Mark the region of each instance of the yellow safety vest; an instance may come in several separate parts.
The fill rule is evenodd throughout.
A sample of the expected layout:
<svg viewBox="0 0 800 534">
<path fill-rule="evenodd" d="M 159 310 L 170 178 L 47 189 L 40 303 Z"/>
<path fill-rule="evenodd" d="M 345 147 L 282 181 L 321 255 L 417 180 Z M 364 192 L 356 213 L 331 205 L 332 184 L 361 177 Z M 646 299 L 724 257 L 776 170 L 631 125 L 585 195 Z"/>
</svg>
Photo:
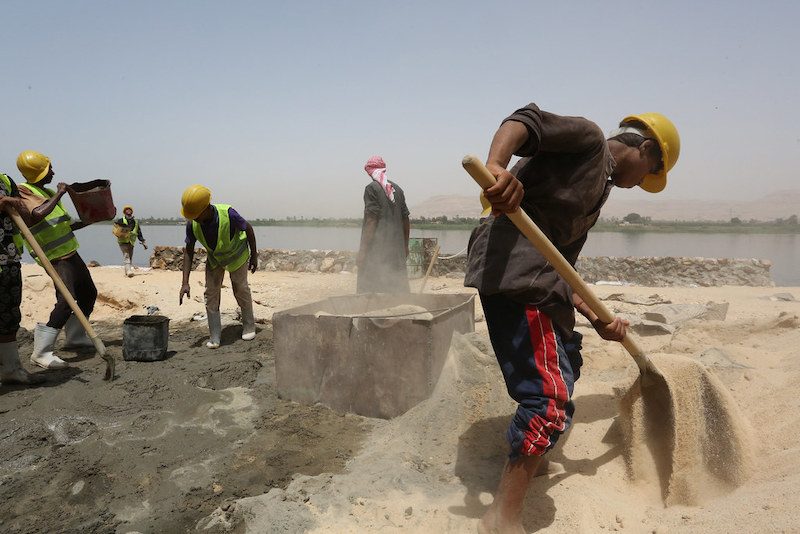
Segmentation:
<svg viewBox="0 0 800 534">
<path fill-rule="evenodd" d="M 199 223 L 193 220 L 192 225 L 193 232 L 196 238 L 206 249 L 208 253 L 208 265 L 213 269 L 223 266 L 229 272 L 236 271 L 249 260 L 249 250 L 246 233 L 240 230 L 236 232 L 232 239 L 230 233 L 230 219 L 228 211 L 231 205 L 217 204 L 212 206 L 217 210 L 219 222 L 216 247 L 211 251 Z"/>
<path fill-rule="evenodd" d="M 23 246 L 24 241 L 18 229 L 14 226 L 13 235 L 13 242 L 17 250 L 19 255 L 21 255 L 23 251 Z M 11 195 L 13 190 L 11 178 L 3 173 L 0 173 L 0 183 L 8 196 Z"/>
<path fill-rule="evenodd" d="M 50 261 L 56 260 L 74 252 L 80 247 L 71 228 L 72 219 L 63 207 L 60 201 L 53 210 L 40 222 L 30 227 L 32 233 Z M 18 187 L 23 187 L 38 197 L 46 200 L 53 197 L 56 193 L 51 190 L 39 187 L 30 183 L 21 183 Z M 25 244 L 33 258 L 41 265 L 41 262 L 26 240 Z"/>
<path fill-rule="evenodd" d="M 135 244 L 138 237 L 139 225 L 138 220 L 134 219 L 134 227 L 129 233 L 127 237 L 118 237 L 118 244 Z M 123 225 L 127 228 L 128 222 L 127 218 L 122 216 Z"/>
</svg>

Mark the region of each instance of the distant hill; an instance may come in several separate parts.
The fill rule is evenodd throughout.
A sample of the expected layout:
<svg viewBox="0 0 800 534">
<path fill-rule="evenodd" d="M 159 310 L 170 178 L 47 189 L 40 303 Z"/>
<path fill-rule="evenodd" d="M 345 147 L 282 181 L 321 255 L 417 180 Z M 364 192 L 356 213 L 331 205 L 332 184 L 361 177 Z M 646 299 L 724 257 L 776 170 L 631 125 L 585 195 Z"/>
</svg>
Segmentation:
<svg viewBox="0 0 800 534">
<path fill-rule="evenodd" d="M 727 221 L 732 217 L 737 217 L 743 220 L 773 221 L 777 218 L 786 218 L 792 215 L 800 215 L 800 188 L 774 192 L 754 200 L 740 201 L 680 200 L 673 199 L 635 200 L 626 200 L 623 195 L 612 195 L 602 212 L 602 218 L 621 218 L 630 213 L 635 213 L 657 220 L 677 220 L 694 221 L 698 220 Z M 480 206 L 477 196 L 451 195 L 438 195 L 430 198 L 411 208 L 412 217 L 434 217 L 444 215 L 448 216 L 477 217 L 480 212 Z"/>
</svg>

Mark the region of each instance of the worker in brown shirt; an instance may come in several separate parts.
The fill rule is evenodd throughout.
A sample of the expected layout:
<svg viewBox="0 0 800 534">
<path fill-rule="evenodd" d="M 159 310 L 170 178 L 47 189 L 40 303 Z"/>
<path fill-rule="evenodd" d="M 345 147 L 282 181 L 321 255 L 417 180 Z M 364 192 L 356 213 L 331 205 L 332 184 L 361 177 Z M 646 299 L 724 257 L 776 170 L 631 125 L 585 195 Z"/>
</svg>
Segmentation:
<svg viewBox="0 0 800 534">
<path fill-rule="evenodd" d="M 622 341 L 628 323 L 618 318 L 603 324 L 504 214 L 523 208 L 573 266 L 613 186 L 627 188 L 638 186 L 655 194 L 666 186 L 666 172 L 674 166 L 679 154 L 679 136 L 673 124 L 664 116 L 653 112 L 626 117 L 607 141 L 599 127 L 585 118 L 560 116 L 540 110 L 535 104 L 528 104 L 504 120 L 493 138 L 486 166 L 497 179 L 497 184 L 483 191 L 494 212 L 471 235 L 465 285 L 478 288 L 491 340 L 510 395 L 519 405 L 507 432 L 511 450 L 494 501 L 480 522 L 480 532 L 522 532 L 521 515 L 522 506 L 531 477 L 543 466 L 542 456 L 553 447 L 559 436 L 569 428 L 574 410 L 571 395 L 581 367 L 581 335 L 573 331 L 575 309 L 585 316 L 604 339 Z M 506 170 L 513 154 L 522 158 L 510 171 Z"/>
</svg>

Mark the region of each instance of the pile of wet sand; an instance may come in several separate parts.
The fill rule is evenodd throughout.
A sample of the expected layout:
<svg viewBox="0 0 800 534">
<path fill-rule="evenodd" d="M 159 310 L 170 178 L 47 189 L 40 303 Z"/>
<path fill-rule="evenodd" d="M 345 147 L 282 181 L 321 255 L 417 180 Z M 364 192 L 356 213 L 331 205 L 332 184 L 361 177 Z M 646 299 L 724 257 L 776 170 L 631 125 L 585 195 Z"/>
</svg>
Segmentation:
<svg viewBox="0 0 800 534">
<path fill-rule="evenodd" d="M 92 353 L 62 353 L 71 366 L 61 371 L 41 371 L 48 379 L 40 388 L 0 387 L 0 533 L 75 532 L 184 532 L 193 530 L 196 521 L 227 502 L 287 485 L 293 475 L 338 472 L 357 449 L 368 426 L 361 417 L 340 415 L 322 406 L 305 406 L 276 398 L 269 328 L 259 329 L 256 344 L 240 340 L 241 326 L 225 325 L 222 347 L 212 352 L 203 346 L 208 331 L 204 323 L 172 323 L 168 359 L 158 362 L 128 362 L 121 360 L 121 324 L 97 324 L 97 329 L 111 354 L 117 358 L 117 378 L 112 382 L 102 381 L 103 362 Z M 20 351 L 24 358 L 32 349 L 30 334 L 22 331 Z"/>
</svg>

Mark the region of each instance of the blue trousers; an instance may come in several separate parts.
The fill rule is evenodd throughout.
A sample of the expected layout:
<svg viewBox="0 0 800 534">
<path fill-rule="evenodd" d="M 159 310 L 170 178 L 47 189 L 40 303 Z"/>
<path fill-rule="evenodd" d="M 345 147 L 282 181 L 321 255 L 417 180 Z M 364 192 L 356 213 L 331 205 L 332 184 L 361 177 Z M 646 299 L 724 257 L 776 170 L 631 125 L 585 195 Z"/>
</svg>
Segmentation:
<svg viewBox="0 0 800 534">
<path fill-rule="evenodd" d="M 533 306 L 516 302 L 501 294 L 486 296 L 480 295 L 492 345 L 506 383 L 508 394 L 519 404 L 506 435 L 510 444 L 512 460 L 521 456 L 542 455 L 555 445 L 560 435 L 568 429 L 571 424 L 574 408 L 572 397 L 574 382 L 579 378 L 582 359 L 580 352 L 582 336 L 576 331 L 568 341 L 563 340 L 547 315 Z"/>
</svg>

